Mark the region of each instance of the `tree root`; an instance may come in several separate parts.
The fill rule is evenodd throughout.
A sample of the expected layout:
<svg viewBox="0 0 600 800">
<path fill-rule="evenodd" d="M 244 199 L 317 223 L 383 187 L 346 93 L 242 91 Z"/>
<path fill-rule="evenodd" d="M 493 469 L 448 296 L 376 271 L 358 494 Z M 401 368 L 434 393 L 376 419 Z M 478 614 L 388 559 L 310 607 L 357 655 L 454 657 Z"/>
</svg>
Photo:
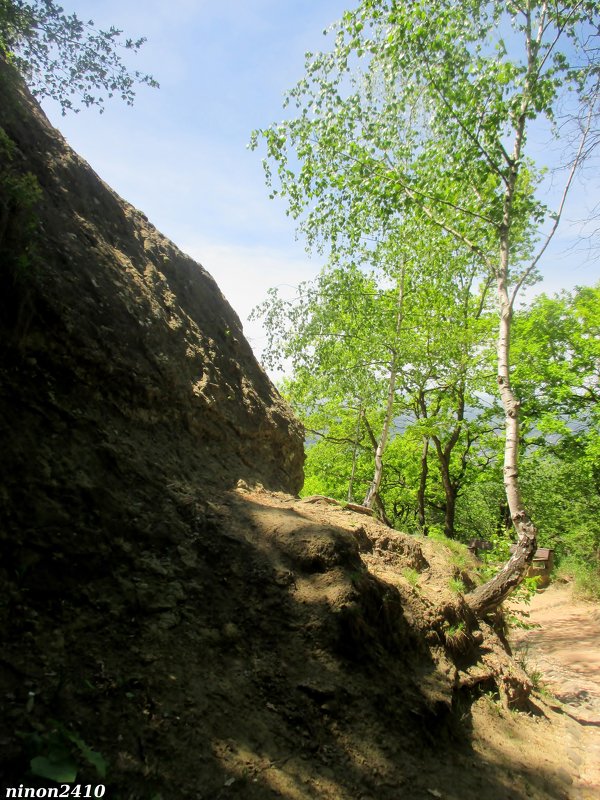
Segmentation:
<svg viewBox="0 0 600 800">
<path fill-rule="evenodd" d="M 456 681 L 456 689 L 474 691 L 478 687 L 493 685 L 498 690 L 503 706 L 508 709 L 528 710 L 530 703 L 529 698 L 533 688 L 533 684 L 525 672 L 510 656 L 502 647 L 500 642 L 491 629 L 485 630 L 486 626 L 482 626 L 484 630 L 484 641 L 480 649 L 479 656 L 477 663 L 463 670 L 457 670 Z"/>
</svg>

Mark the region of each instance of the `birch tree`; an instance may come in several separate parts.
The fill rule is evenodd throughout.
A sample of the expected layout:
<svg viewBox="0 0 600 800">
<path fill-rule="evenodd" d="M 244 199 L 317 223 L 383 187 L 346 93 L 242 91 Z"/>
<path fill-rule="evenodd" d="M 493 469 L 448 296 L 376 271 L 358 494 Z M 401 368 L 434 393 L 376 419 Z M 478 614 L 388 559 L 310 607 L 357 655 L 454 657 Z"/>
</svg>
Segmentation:
<svg viewBox="0 0 600 800">
<path fill-rule="evenodd" d="M 321 435 L 331 426 L 339 427 L 339 418 L 350 416 L 362 419 L 361 427 L 368 432 L 374 465 L 371 479 L 362 503 L 369 508 L 375 508 L 384 520 L 386 516 L 379 494 L 384 468 L 383 461 L 396 409 L 396 394 L 402 349 L 401 342 L 406 286 L 404 263 L 401 259 L 398 270 L 379 270 L 379 281 L 376 271 L 364 271 L 353 265 L 339 266 L 323 272 L 314 283 L 300 286 L 295 300 L 285 301 L 273 290 L 268 299 L 252 313 L 261 316 L 268 334 L 268 345 L 262 359 L 271 367 L 289 358 L 293 371 L 293 381 L 287 385 L 293 405 L 303 410 L 303 416 L 314 435 Z"/>
<path fill-rule="evenodd" d="M 354 497 L 365 483 L 365 465 L 370 458 L 372 469 L 363 493 L 363 504 L 375 508 L 382 518 L 398 519 L 394 487 L 405 489 L 402 505 L 406 511 L 406 498 L 414 492 L 419 528 L 425 532 L 428 476 L 431 458 L 434 470 L 428 483 L 441 486 L 441 499 L 434 504 L 442 511 L 446 536 L 453 537 L 456 501 L 471 460 L 471 449 L 482 433 L 475 415 L 479 403 L 477 392 L 488 391 L 490 326 L 488 283 L 479 284 L 477 264 L 467 251 L 460 252 L 442 231 L 423 237 L 418 230 L 405 230 L 401 243 L 391 241 L 371 254 L 374 263 L 368 273 L 348 264 L 325 269 L 314 283 L 299 287 L 297 298 L 285 302 L 275 290 L 256 313 L 262 317 L 270 339 L 266 357 L 271 366 L 280 361 L 274 356 L 291 358 L 293 372 L 284 389 L 312 438 L 334 445 L 319 448 L 321 472 L 329 462 L 337 475 L 324 477 L 324 485 L 337 487 L 333 494 L 341 499 L 340 469 L 350 475 L 349 493 Z M 406 464 L 411 477 L 400 474 L 396 465 L 390 474 L 387 451 L 401 433 L 420 445 L 419 489 L 413 492 L 415 466 Z M 454 258 L 454 271 L 445 269 L 449 257 Z M 414 451 L 414 446 L 400 448 L 405 454 Z M 361 468 L 355 481 L 359 450 Z M 398 447 L 391 460 L 398 466 Z"/>
<path fill-rule="evenodd" d="M 328 243 L 334 253 L 350 252 L 370 237 L 384 236 L 390 225 L 408 217 L 448 233 L 460 248 L 468 248 L 495 284 L 498 304 L 497 385 L 505 416 L 504 487 L 518 543 L 513 554 L 496 576 L 468 596 L 471 607 L 480 615 L 494 609 L 523 578 L 536 550 L 537 530 L 522 500 L 518 475 L 520 402 L 511 385 L 510 341 L 514 304 L 520 290 L 538 278 L 543 256 L 556 231 L 577 169 L 586 152 L 598 108 L 598 23 L 600 2 L 455 2 L 451 0 L 363 0 L 336 25 L 332 50 L 307 55 L 306 75 L 288 95 L 289 118 L 254 134 L 253 145 L 263 138 L 267 149 L 264 170 L 273 195 L 283 196 L 310 244 Z M 572 144 L 562 191 L 552 208 L 540 200 L 544 165 L 531 137 L 544 123 L 549 133 Z M 555 124 L 558 110 L 565 105 L 578 108 L 570 117 L 578 123 L 569 130 Z"/>
</svg>

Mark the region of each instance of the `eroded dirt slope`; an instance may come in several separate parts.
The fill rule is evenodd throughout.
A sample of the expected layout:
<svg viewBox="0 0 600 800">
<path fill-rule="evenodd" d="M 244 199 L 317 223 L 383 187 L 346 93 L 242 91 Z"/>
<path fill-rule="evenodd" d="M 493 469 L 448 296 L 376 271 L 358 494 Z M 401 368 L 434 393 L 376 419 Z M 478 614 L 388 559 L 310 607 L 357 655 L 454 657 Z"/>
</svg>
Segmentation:
<svg viewBox="0 0 600 800">
<path fill-rule="evenodd" d="M 566 798 L 570 779 L 560 760 L 548 759 L 548 752 L 560 753 L 561 728 L 552 724 L 552 712 L 535 703 L 522 712 L 505 708 L 494 693 L 515 668 L 490 627 L 470 619 L 463 602 L 447 586 L 459 569 L 439 546 L 392 531 L 362 515 L 319 501 L 313 503 L 249 488 L 243 486 L 208 502 L 190 486 L 173 488 L 172 501 L 187 512 L 191 525 L 173 530 L 166 547 L 123 541 L 115 543 L 116 567 L 110 576 L 63 586 L 59 592 L 40 586 L 16 593 L 8 645 L 3 652 L 3 718 L 9 722 L 1 741 L 7 780 L 23 780 L 31 753 L 47 752 L 57 720 L 102 754 L 110 767 L 106 782 L 116 798 L 305 798 L 394 800 L 405 798 Z M 467 639 L 453 642 L 450 629 L 462 620 Z M 80 758 L 80 779 L 94 780 L 93 770 Z M 477 673 L 482 682 L 472 690 Z"/>
</svg>

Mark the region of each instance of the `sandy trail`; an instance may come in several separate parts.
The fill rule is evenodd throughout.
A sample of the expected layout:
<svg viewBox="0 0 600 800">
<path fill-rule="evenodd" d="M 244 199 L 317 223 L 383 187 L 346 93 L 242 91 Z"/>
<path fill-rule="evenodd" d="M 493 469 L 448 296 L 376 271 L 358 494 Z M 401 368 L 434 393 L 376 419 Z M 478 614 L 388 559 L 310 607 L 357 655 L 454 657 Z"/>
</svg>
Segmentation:
<svg viewBox="0 0 600 800">
<path fill-rule="evenodd" d="M 570 728 L 572 741 L 567 743 L 567 754 L 573 774 L 572 800 L 600 800 L 600 605 L 584 602 L 573 597 L 571 586 L 554 584 L 535 596 L 530 606 L 525 609 L 529 615 L 528 621 L 538 626 L 534 629 L 515 631 L 510 640 L 516 656 L 525 666 L 530 675 L 537 677 L 560 703 L 565 713 L 579 724 Z"/>
</svg>

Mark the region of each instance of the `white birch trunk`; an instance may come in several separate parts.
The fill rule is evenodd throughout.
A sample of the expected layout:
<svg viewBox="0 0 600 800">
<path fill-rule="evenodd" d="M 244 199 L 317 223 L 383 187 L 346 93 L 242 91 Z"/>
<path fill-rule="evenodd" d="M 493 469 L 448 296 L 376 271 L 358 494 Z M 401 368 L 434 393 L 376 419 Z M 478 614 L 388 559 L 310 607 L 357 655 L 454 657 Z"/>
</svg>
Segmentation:
<svg viewBox="0 0 600 800">
<path fill-rule="evenodd" d="M 405 276 L 404 265 L 402 265 L 398 293 L 398 309 L 396 323 L 395 337 L 396 341 L 390 367 L 385 417 L 382 432 L 375 453 L 375 466 L 373 479 L 363 502 L 364 507 L 372 508 L 378 496 L 383 474 L 383 456 L 386 448 L 393 417 L 399 358 L 397 347 L 400 334 L 402 329 L 404 298 L 404 288 Z"/>
<path fill-rule="evenodd" d="M 498 297 L 500 309 L 500 319 L 497 350 L 498 360 L 498 384 L 505 415 L 504 485 L 511 518 L 518 538 L 514 552 L 499 572 L 489 581 L 469 594 L 466 600 L 475 613 L 481 615 L 496 608 L 524 578 L 533 559 L 537 546 L 537 530 L 524 508 L 519 485 L 518 460 L 520 431 L 519 417 L 520 403 L 513 393 L 510 377 L 510 340 L 513 303 L 509 297 L 507 286 L 508 262 L 508 236 L 502 241 L 502 271 L 498 278 Z"/>
</svg>

